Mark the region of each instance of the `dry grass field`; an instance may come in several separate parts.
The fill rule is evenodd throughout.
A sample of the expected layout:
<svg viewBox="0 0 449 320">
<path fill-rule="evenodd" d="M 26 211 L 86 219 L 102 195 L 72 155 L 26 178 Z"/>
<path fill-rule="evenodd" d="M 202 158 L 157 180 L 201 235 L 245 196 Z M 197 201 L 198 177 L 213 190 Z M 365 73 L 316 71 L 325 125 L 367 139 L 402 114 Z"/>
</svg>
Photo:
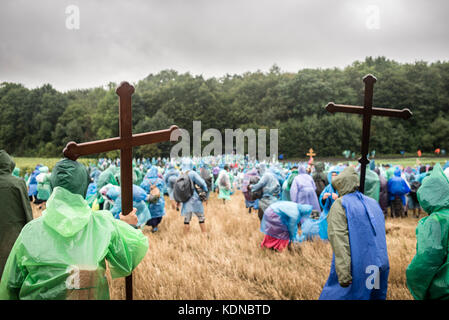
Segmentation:
<svg viewBox="0 0 449 320">
<path fill-rule="evenodd" d="M 201 233 L 195 216 L 192 220 L 190 234 L 183 235 L 183 219 L 178 211 L 169 209 L 166 202 L 167 212 L 159 227 L 159 232 L 153 234 L 146 228 L 144 232 L 149 240 L 149 249 L 145 257 L 133 273 L 134 299 L 172 299 L 177 300 L 206 299 L 299 299 L 314 300 L 318 298 L 328 276 L 332 257 L 330 243 L 319 241 L 303 243 L 297 249 L 280 253 L 259 248 L 263 235 L 259 230 L 259 220 L 255 213 L 249 214 L 245 208 L 242 194 L 238 191 L 226 205 L 212 194 L 206 213 L 207 234 Z M 415 230 L 418 219 L 410 217 L 402 219 L 387 219 L 386 224 L 388 252 L 390 261 L 388 299 L 413 299 L 406 286 L 405 271 L 415 253 Z M 107 276 L 110 286 L 111 299 L 125 299 L 124 278 L 112 280 L 108 272 Z M 33 212 L 36 216 L 40 215 L 40 211 L 33 204 Z"/>
</svg>

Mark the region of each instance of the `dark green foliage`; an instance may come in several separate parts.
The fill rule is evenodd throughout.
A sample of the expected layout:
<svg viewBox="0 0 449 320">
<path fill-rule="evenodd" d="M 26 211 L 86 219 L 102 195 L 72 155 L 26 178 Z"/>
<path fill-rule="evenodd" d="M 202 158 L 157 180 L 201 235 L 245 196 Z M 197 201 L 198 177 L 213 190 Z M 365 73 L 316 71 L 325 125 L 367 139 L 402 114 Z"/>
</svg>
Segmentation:
<svg viewBox="0 0 449 320">
<path fill-rule="evenodd" d="M 216 128 L 222 132 L 224 149 L 224 129 L 270 128 L 279 130 L 279 152 L 288 157 L 304 157 L 309 148 L 316 150 L 319 156 L 341 156 L 343 150 L 359 151 L 362 121 L 360 115 L 330 114 L 323 108 L 329 102 L 358 105 L 363 104 L 364 85 L 361 78 L 368 73 L 374 74 L 378 80 L 375 86 L 374 105 L 378 107 L 399 108 L 409 107 L 415 115 L 408 121 L 375 117 L 372 122 L 370 150 L 375 149 L 377 154 L 397 154 L 401 150 L 414 153 L 418 148 L 425 152 L 431 152 L 437 147 L 449 150 L 449 62 L 401 64 L 383 57 L 374 58 L 368 57 L 363 62 L 357 61 L 343 69 L 304 69 L 294 73 L 284 73 L 275 65 L 267 72 L 256 72 L 205 79 L 188 73 L 180 74 L 173 70 L 164 70 L 157 74 L 151 74 L 137 83 L 133 101 L 133 117 L 134 133 L 164 129 L 173 124 L 192 132 L 192 121 L 201 119 L 203 132 L 209 128 Z M 82 142 L 118 136 L 118 97 L 115 93 L 116 84 L 110 83 L 107 88 L 97 88 L 60 93 L 48 85 L 30 90 L 19 84 L 3 83 L 0 87 L 0 147 L 17 156 L 61 156 L 63 148 L 68 141 Z M 167 156 L 173 143 L 166 142 L 149 147 L 134 148 L 134 156 Z"/>
</svg>

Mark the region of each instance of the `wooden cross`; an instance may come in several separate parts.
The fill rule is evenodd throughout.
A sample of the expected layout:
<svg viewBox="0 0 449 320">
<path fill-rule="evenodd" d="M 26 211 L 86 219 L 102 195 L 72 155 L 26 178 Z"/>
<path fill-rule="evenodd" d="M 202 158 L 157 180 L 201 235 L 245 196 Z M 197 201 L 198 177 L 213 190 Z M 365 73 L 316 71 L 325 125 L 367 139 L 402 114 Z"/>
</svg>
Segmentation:
<svg viewBox="0 0 449 320">
<path fill-rule="evenodd" d="M 314 152 L 314 151 L 311 147 L 309 150 L 309 153 L 305 154 L 311 157 L 309 158 L 311 158 L 316 155 Z"/>
<path fill-rule="evenodd" d="M 361 157 L 358 161 L 361 165 L 360 183 L 359 192 L 364 193 L 365 176 L 366 172 L 366 167 L 369 163 L 368 154 L 371 119 L 372 116 L 382 116 L 408 119 L 412 116 L 412 112 L 406 108 L 401 110 L 380 108 L 373 108 L 373 93 L 374 85 L 377 80 L 373 75 L 369 74 L 363 78 L 365 85 L 364 106 L 339 105 L 331 102 L 326 106 L 326 110 L 332 113 L 339 112 L 361 114 L 363 115 L 363 129 L 362 134 Z"/>
<path fill-rule="evenodd" d="M 119 97 L 119 137 L 78 144 L 72 141 L 67 144 L 63 151 L 64 156 L 74 161 L 80 156 L 101 153 L 120 149 L 121 202 L 122 206 L 122 215 L 128 215 L 133 210 L 133 199 L 132 188 L 133 184 L 132 177 L 132 147 L 160 142 L 169 141 L 172 132 L 179 127 L 172 125 L 169 129 L 132 135 L 132 104 L 131 97 L 134 92 L 134 87 L 124 80 L 116 89 L 116 93 Z M 126 300 L 132 300 L 132 274 L 126 278 Z"/>
</svg>

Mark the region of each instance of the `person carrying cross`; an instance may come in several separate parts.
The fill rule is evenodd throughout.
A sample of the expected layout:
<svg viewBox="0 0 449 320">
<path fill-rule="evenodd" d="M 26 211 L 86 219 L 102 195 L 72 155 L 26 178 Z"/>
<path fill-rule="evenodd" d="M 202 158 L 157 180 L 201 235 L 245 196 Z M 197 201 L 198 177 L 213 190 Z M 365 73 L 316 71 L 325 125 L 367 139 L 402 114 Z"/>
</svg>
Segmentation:
<svg viewBox="0 0 449 320">
<path fill-rule="evenodd" d="M 385 222 L 384 215 L 377 201 L 359 192 L 359 177 L 353 166 L 348 166 L 341 173 L 332 180 L 332 185 L 337 191 L 339 196 L 335 201 L 330 209 L 327 219 L 328 223 L 328 236 L 334 254 L 329 277 L 320 295 L 320 300 L 385 300 L 388 286 L 389 264 L 386 241 Z"/>
<path fill-rule="evenodd" d="M 120 215 L 120 219 L 115 219 L 109 211 L 93 211 L 84 198 L 87 190 L 89 179 L 86 168 L 80 163 L 66 158 L 56 164 L 51 174 L 50 182 L 53 190 L 47 202 L 47 207 L 42 216 L 26 224 L 17 239 L 8 258 L 0 284 L 0 299 L 65 300 L 109 299 L 109 286 L 105 275 L 107 259 L 112 278 L 124 277 L 130 274 L 144 257 L 148 249 L 148 238 L 128 224 L 137 224 L 136 209 L 127 215 Z"/>
</svg>

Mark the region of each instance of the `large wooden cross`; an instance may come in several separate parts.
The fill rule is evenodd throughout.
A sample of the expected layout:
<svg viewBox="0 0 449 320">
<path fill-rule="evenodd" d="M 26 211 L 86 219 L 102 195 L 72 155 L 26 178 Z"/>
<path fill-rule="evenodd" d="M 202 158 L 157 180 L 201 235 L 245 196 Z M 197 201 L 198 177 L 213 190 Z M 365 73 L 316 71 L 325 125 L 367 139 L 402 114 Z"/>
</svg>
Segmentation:
<svg viewBox="0 0 449 320">
<path fill-rule="evenodd" d="M 76 160 L 80 156 L 107 152 L 120 149 L 120 176 L 122 215 L 128 215 L 133 209 L 132 178 L 132 147 L 160 142 L 169 141 L 172 132 L 179 128 L 173 125 L 169 129 L 132 135 L 132 104 L 131 97 L 134 92 L 134 87 L 127 82 L 123 81 L 116 89 L 116 93 L 119 97 L 119 137 L 78 144 L 72 141 L 67 144 L 63 151 L 64 156 L 72 160 Z M 132 274 L 126 278 L 126 300 L 132 300 Z"/>
<path fill-rule="evenodd" d="M 373 116 L 382 116 L 408 119 L 412 116 L 412 112 L 406 108 L 401 110 L 380 108 L 373 108 L 373 93 L 374 85 L 377 80 L 373 75 L 369 74 L 363 78 L 365 85 L 364 106 L 339 105 L 332 102 L 328 103 L 326 110 L 332 113 L 339 112 L 361 114 L 363 115 L 363 129 L 362 133 L 361 156 L 359 162 L 361 165 L 360 184 L 359 191 L 364 194 L 366 167 L 369 163 L 368 154 L 370 133 L 371 117 Z"/>
</svg>

